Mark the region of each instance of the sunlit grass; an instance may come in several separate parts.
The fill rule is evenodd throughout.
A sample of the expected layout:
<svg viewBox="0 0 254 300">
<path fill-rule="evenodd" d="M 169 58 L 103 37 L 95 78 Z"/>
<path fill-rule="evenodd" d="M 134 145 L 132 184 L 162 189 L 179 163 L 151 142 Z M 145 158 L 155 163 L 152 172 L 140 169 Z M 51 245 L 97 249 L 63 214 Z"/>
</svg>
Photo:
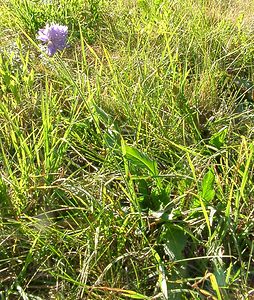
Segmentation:
<svg viewBox="0 0 254 300">
<path fill-rule="evenodd" d="M 248 299 L 253 293 L 253 216 L 254 211 L 253 184 L 253 38 L 253 6 L 251 1 L 169 1 L 83 1 L 79 0 L 25 1 L 0 1 L 0 36 L 0 200 L 0 299 L 208 299 Z M 49 58 L 36 40 L 37 30 L 52 22 L 68 26 L 69 35 L 67 48 Z"/>
</svg>

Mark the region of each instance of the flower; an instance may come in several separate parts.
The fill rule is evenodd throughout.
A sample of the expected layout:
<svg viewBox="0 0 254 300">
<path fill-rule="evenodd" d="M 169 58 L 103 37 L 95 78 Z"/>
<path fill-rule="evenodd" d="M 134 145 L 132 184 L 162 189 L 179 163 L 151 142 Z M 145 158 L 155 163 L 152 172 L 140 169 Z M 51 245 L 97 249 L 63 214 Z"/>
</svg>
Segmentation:
<svg viewBox="0 0 254 300">
<path fill-rule="evenodd" d="M 39 29 L 37 39 L 47 44 L 47 53 L 49 56 L 53 56 L 56 52 L 58 50 L 62 50 L 66 47 L 66 43 L 68 32 L 68 27 L 66 26 L 56 24 L 48 25 L 48 23 L 44 29 Z"/>
</svg>

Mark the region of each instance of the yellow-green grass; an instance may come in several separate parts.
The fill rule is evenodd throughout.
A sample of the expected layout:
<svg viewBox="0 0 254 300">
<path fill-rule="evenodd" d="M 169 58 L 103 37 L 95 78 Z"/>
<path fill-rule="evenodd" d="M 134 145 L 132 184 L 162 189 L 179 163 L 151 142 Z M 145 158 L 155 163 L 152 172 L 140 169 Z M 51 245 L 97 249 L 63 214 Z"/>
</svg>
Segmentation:
<svg viewBox="0 0 254 300">
<path fill-rule="evenodd" d="M 253 226 L 254 208 L 253 185 L 253 105 L 252 100 L 254 9 L 252 1 L 187 0 L 142 0 L 136 1 L 78 0 L 26 1 L 11 0 L 0 3 L 0 91 L 0 299 L 251 299 L 254 290 L 253 257 Z M 53 57 L 47 56 L 36 38 L 38 29 L 52 23 L 67 25 L 69 30 L 68 48 Z M 245 81 L 251 85 L 246 92 Z"/>
</svg>

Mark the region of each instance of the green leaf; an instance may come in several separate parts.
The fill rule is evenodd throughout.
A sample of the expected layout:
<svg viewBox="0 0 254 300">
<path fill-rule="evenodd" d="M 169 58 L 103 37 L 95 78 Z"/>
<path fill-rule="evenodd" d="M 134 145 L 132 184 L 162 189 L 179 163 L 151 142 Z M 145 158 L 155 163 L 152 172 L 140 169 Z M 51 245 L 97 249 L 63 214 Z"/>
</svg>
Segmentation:
<svg viewBox="0 0 254 300">
<path fill-rule="evenodd" d="M 212 137 L 210 139 L 209 144 L 213 146 L 218 149 L 220 149 L 225 143 L 226 138 L 228 129 L 229 128 L 225 127 L 223 128 L 218 132 L 212 135 Z"/>
<path fill-rule="evenodd" d="M 164 249 L 167 255 L 169 255 L 170 259 L 175 260 L 179 260 L 183 259 L 183 253 L 182 253 L 186 244 L 187 239 L 182 229 L 175 225 L 171 224 L 165 224 L 164 223 L 162 232 L 160 236 L 160 242 L 164 244 Z"/>
<path fill-rule="evenodd" d="M 95 104 L 93 104 L 95 110 L 100 119 L 104 125 L 112 125 L 113 123 L 112 117 L 108 114 L 101 108 Z"/>
<path fill-rule="evenodd" d="M 206 204 L 213 200 L 214 196 L 215 196 L 215 192 L 213 188 L 214 181 L 215 177 L 213 171 L 210 169 L 205 175 L 202 182 L 202 192 L 201 194 L 202 198 Z"/>
<path fill-rule="evenodd" d="M 186 265 L 187 267 L 186 261 L 181 261 L 184 259 L 184 255 L 183 251 L 186 245 L 187 239 L 183 228 L 174 224 L 167 222 L 162 227 L 162 231 L 159 238 L 159 244 L 163 244 L 165 254 L 169 256 L 169 258 L 173 263 L 172 267 L 170 271 L 170 279 L 167 275 L 167 273 L 164 269 L 164 264 L 160 265 L 161 275 L 161 280 L 160 284 L 162 292 L 166 300 L 167 299 L 172 299 L 176 300 L 181 299 L 181 295 L 172 293 L 180 287 L 178 280 L 186 276 Z"/>
<path fill-rule="evenodd" d="M 151 176 L 157 176 L 158 174 L 157 164 L 156 161 L 151 159 L 146 155 L 133 147 L 127 145 L 123 143 L 122 146 L 122 151 L 124 156 L 135 166 L 141 168 L 145 168 Z"/>
<path fill-rule="evenodd" d="M 103 136 L 104 138 L 104 142 L 106 146 L 107 147 L 115 150 L 115 151 L 119 150 L 120 152 L 120 148 L 121 140 L 120 135 L 117 131 L 113 130 L 106 130 Z"/>
</svg>

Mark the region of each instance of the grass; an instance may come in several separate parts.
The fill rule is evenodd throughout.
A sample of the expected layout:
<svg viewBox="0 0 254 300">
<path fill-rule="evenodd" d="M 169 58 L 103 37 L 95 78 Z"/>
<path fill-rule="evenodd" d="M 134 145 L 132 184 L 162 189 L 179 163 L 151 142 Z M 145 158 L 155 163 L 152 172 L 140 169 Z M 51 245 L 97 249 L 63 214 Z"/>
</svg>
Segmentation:
<svg viewBox="0 0 254 300">
<path fill-rule="evenodd" d="M 253 102 L 253 1 L 187 0 L 141 0 L 137 1 L 73 0 L 32 1 L 2 0 L 0 4 L 0 75 L 0 286 L 0 299 L 219 299 L 252 299 L 254 295 L 253 225 L 254 211 L 253 182 L 253 128 L 254 115 Z M 69 26 L 68 48 L 51 58 L 46 55 L 36 39 L 38 29 L 54 22 Z"/>
</svg>

